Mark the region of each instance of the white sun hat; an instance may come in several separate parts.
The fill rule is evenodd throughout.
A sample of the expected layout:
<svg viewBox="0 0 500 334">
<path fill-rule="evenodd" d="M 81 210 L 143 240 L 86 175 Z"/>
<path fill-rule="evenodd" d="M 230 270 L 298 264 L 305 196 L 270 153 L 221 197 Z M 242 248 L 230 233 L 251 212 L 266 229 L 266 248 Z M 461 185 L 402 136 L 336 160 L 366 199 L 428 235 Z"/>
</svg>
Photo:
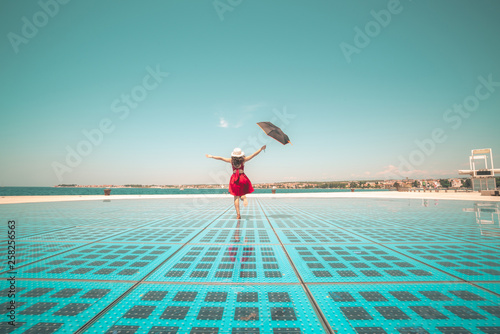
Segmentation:
<svg viewBox="0 0 500 334">
<path fill-rule="evenodd" d="M 240 157 L 244 155 L 244 152 L 239 148 L 235 148 L 231 154 L 232 157 Z"/>
</svg>

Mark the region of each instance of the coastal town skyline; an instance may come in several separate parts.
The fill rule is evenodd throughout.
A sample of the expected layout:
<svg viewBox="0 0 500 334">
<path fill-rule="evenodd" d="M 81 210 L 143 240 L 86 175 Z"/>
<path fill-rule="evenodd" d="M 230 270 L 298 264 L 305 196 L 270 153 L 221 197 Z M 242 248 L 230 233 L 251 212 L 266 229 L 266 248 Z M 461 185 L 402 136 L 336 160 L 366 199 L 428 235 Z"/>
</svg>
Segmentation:
<svg viewBox="0 0 500 334">
<path fill-rule="evenodd" d="M 348 188 L 360 188 L 383 189 L 395 188 L 395 184 L 402 186 L 417 188 L 427 187 L 458 188 L 462 187 L 471 188 L 470 178 L 466 177 L 459 178 L 423 179 L 415 179 L 381 180 L 367 180 L 335 181 L 316 182 L 310 181 L 283 182 L 265 183 L 254 183 L 255 188 L 267 189 L 274 188 L 302 189 L 319 188 L 337 189 Z M 227 188 L 228 184 L 167 184 L 163 185 L 159 184 L 131 184 L 115 185 L 111 184 L 91 185 L 65 184 L 60 184 L 53 187 L 99 188 L 168 188 L 181 189 L 185 188 L 189 189 L 218 188 Z M 496 183 L 500 185 L 500 177 L 497 177 Z"/>
</svg>

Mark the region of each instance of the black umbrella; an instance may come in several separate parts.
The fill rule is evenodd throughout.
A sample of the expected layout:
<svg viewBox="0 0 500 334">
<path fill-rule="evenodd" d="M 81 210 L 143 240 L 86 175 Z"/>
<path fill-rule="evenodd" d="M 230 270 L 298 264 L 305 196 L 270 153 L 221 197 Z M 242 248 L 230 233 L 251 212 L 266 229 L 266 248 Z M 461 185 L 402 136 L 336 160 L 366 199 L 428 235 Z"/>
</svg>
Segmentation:
<svg viewBox="0 0 500 334">
<path fill-rule="evenodd" d="M 275 139 L 279 142 L 285 145 L 288 143 L 292 144 L 291 143 L 288 136 L 284 133 L 281 129 L 270 122 L 261 122 L 257 123 L 267 135 Z"/>
</svg>

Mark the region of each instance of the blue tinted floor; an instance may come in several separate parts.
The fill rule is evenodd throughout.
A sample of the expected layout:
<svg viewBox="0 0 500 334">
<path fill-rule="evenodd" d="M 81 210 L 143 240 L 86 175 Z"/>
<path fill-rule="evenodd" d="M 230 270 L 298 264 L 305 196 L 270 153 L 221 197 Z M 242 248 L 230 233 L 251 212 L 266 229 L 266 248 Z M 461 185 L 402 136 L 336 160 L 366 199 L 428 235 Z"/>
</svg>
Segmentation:
<svg viewBox="0 0 500 334">
<path fill-rule="evenodd" d="M 242 207 L 242 220 L 236 220 L 231 198 L 116 200 L 0 205 L 1 235 L 4 250 L 0 299 L 0 333 L 105 333 L 198 334 L 415 333 L 500 333 L 500 244 L 499 205 L 494 203 L 461 201 L 319 198 L 252 198 L 248 207 Z M 7 263 L 8 220 L 15 221 L 15 265 L 10 271 Z M 9 324 L 9 316 L 15 318 L 15 325 Z"/>
</svg>

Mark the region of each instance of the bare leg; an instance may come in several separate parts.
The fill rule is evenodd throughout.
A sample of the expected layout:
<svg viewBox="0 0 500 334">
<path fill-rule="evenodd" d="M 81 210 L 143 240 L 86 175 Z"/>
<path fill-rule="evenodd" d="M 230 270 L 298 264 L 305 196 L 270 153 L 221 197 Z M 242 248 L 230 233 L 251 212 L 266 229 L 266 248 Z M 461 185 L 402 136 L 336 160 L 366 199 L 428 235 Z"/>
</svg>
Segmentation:
<svg viewBox="0 0 500 334">
<path fill-rule="evenodd" d="M 241 218 L 240 213 L 239 202 L 239 198 L 238 196 L 234 196 L 234 203 L 237 215 L 237 219 L 240 219 Z"/>
<path fill-rule="evenodd" d="M 248 206 L 248 202 L 246 196 L 247 195 L 243 195 L 242 197 L 241 195 L 241 198 L 243 201 L 244 206 L 246 207 Z"/>
</svg>

